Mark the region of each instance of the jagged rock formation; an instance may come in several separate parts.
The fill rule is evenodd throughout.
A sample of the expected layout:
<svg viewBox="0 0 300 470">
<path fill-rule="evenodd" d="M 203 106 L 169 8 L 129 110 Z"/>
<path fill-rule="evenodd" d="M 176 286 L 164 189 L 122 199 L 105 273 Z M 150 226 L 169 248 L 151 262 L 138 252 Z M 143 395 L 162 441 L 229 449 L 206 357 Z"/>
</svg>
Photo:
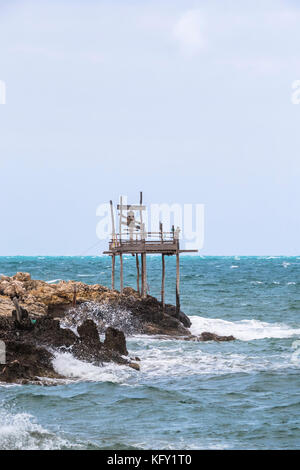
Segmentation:
<svg viewBox="0 0 300 470">
<path fill-rule="evenodd" d="M 6 364 L 0 366 L 0 381 L 18 383 L 41 383 L 41 377 L 56 379 L 63 378 L 53 369 L 54 350 L 71 351 L 76 358 L 99 365 L 110 361 L 139 370 L 140 366 L 129 358 L 124 334 L 137 332 L 193 341 L 230 341 L 236 339 L 232 336 L 220 336 L 213 333 L 205 332 L 198 336 L 193 336 L 189 330 L 191 323 L 188 317 L 182 312 L 177 313 L 174 306 L 167 304 L 163 313 L 161 302 L 150 296 L 143 300 L 132 288 L 125 288 L 123 295 L 100 285 L 87 285 L 80 282 L 62 281 L 57 284 L 49 284 L 43 281 L 32 279 L 29 273 L 18 273 L 13 277 L 4 276 L 0 277 L 0 340 L 4 340 L 7 350 Z M 120 313 L 129 317 L 130 331 L 119 322 Z M 96 324 L 89 316 L 89 307 L 92 303 L 94 307 Z M 100 341 L 99 333 L 105 335 L 104 342 Z M 115 322 L 111 322 L 111 316 L 115 316 Z M 105 311 L 110 320 L 105 317 Z M 75 329 L 75 333 L 70 328 Z"/>
<path fill-rule="evenodd" d="M 27 310 L 32 319 L 47 315 L 54 317 L 62 317 L 72 306 L 74 299 L 74 291 L 76 291 L 76 305 L 92 301 L 99 304 L 109 306 L 115 309 L 127 309 L 138 322 L 142 333 L 151 334 L 189 335 L 190 333 L 188 329 L 191 325 L 189 318 L 181 311 L 178 315 L 174 306 L 168 304 L 163 314 L 161 304 L 155 297 L 147 296 L 146 300 L 141 298 L 133 288 L 125 288 L 123 294 L 100 285 L 87 285 L 81 282 L 67 281 L 62 281 L 57 284 L 49 284 L 43 281 L 31 279 L 30 273 L 18 273 L 12 277 L 4 276 L 0 277 L 0 316 L 11 316 L 14 307 L 12 299 L 17 296 L 20 306 Z"/>
<path fill-rule="evenodd" d="M 110 328 L 105 337 L 104 343 L 100 341 L 98 331 L 94 322 L 87 320 L 78 328 L 78 336 L 70 330 L 61 328 L 58 320 L 46 316 L 38 319 L 31 330 L 21 329 L 12 318 L 0 318 L 0 339 L 4 341 L 6 346 L 6 364 L 0 365 L 0 382 L 17 383 L 45 383 L 42 378 L 53 379 L 64 378 L 54 371 L 52 363 L 54 356 L 53 350 L 70 351 L 78 359 L 91 362 L 96 365 L 102 365 L 107 362 L 114 362 L 118 364 L 130 366 L 139 370 L 139 365 L 127 357 L 125 334 L 120 331 Z"/>
</svg>

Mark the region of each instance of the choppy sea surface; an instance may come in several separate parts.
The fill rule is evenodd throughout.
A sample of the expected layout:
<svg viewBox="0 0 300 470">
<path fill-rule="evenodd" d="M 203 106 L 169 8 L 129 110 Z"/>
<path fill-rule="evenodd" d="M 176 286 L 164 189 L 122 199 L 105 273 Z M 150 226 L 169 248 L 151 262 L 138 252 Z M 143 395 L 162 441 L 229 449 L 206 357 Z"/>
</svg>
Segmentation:
<svg viewBox="0 0 300 470">
<path fill-rule="evenodd" d="M 53 387 L 0 385 L 0 449 L 300 449 L 300 257 L 181 257 L 181 296 L 182 310 L 192 319 L 192 331 L 196 334 L 206 331 L 235 336 L 238 340 L 227 343 L 199 343 L 161 339 L 138 335 L 127 338 L 129 353 L 141 357 L 141 371 L 114 365 L 98 367 L 77 360 L 70 354 L 56 353 L 54 368 L 70 379 Z M 19 271 L 31 272 L 32 277 L 50 282 L 69 279 L 110 286 L 110 259 L 105 257 L 0 257 L 0 274 L 12 275 Z M 161 259 L 154 256 L 147 263 L 150 295 L 159 296 Z M 166 264 L 167 302 L 175 302 L 175 259 L 169 257 Z M 125 284 L 135 287 L 135 259 L 129 255 L 125 260 Z"/>
</svg>

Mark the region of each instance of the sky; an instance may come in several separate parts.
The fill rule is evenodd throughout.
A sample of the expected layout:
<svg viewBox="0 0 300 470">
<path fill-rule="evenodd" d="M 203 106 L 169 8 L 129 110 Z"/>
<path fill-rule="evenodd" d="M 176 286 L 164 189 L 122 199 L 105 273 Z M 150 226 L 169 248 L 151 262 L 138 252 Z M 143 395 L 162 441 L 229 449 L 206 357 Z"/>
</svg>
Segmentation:
<svg viewBox="0 0 300 470">
<path fill-rule="evenodd" d="M 0 0 L 0 79 L 6 84 L 6 104 L 0 104 L 0 255 L 100 255 L 107 242 L 99 241 L 96 234 L 98 206 L 112 199 L 116 202 L 120 194 L 127 195 L 129 202 L 137 203 L 139 191 L 143 190 L 145 203 L 205 204 L 204 243 L 200 255 L 300 255 L 300 183 L 300 105 L 291 104 L 292 83 L 300 78 L 300 4 L 296 1 L 263 0 L 157 1 L 46 0 L 30 1 Z"/>
</svg>

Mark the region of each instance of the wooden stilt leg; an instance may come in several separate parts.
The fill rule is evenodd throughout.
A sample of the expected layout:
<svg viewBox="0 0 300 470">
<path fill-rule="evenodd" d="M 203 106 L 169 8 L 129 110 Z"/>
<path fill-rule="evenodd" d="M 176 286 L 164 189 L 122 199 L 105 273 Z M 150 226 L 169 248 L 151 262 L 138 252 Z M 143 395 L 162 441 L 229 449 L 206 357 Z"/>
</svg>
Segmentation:
<svg viewBox="0 0 300 470">
<path fill-rule="evenodd" d="M 176 253 L 176 313 L 179 313 L 180 311 L 180 296 L 179 292 L 180 278 L 180 274 L 179 257 L 179 253 Z"/>
<path fill-rule="evenodd" d="M 142 297 L 144 297 L 144 293 L 145 289 L 144 284 L 144 256 L 145 255 L 141 254 L 141 293 Z"/>
<path fill-rule="evenodd" d="M 115 254 L 113 254 L 112 257 L 112 290 L 116 289 L 115 288 Z"/>
<path fill-rule="evenodd" d="M 144 258 L 144 297 L 148 296 L 147 295 L 147 278 L 146 261 L 146 253 L 143 254 Z"/>
<path fill-rule="evenodd" d="M 165 256 L 166 255 L 162 254 L 162 277 L 161 292 L 161 296 L 162 310 L 164 313 L 165 309 Z"/>
<path fill-rule="evenodd" d="M 146 254 L 144 253 L 143 252 L 141 256 L 142 258 L 142 296 L 144 299 L 147 295 L 147 281 L 146 264 Z"/>
<path fill-rule="evenodd" d="M 123 261 L 122 254 L 120 254 L 120 293 L 123 293 Z"/>
<path fill-rule="evenodd" d="M 140 284 L 139 277 L 140 273 L 139 268 L 139 257 L 137 253 L 136 256 L 136 260 L 137 276 L 137 291 L 140 296 Z"/>
</svg>

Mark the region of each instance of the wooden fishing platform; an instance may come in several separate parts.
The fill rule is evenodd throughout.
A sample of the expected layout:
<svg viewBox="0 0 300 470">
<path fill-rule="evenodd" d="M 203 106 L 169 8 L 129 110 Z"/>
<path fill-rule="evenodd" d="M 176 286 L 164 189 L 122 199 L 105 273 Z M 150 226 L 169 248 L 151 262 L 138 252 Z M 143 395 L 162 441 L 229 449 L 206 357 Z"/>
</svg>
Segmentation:
<svg viewBox="0 0 300 470">
<path fill-rule="evenodd" d="M 165 256 L 176 255 L 176 311 L 180 312 L 180 296 L 179 292 L 180 276 L 180 268 L 179 257 L 180 253 L 185 253 L 196 252 L 199 250 L 181 250 L 179 240 L 180 229 L 173 226 L 170 232 L 163 232 L 163 224 L 159 222 L 159 232 L 145 232 L 145 225 L 143 221 L 143 212 L 147 209 L 142 203 L 142 192 L 140 192 L 140 204 L 128 205 L 124 205 L 120 196 L 120 204 L 116 205 L 119 212 L 119 232 L 117 233 L 115 229 L 115 221 L 113 204 L 110 200 L 112 224 L 112 237 L 109 243 L 109 250 L 103 253 L 112 256 L 112 289 L 115 290 L 115 262 L 116 256 L 120 256 L 120 292 L 123 293 L 123 254 L 130 254 L 136 257 L 137 281 L 137 292 L 144 298 L 146 297 L 148 288 L 147 281 L 146 258 L 147 254 L 162 254 L 162 270 L 161 293 L 162 310 L 165 311 Z M 139 254 L 141 259 L 141 290 L 140 287 L 140 267 Z M 139 220 L 136 219 L 136 212 L 139 216 Z"/>
</svg>

